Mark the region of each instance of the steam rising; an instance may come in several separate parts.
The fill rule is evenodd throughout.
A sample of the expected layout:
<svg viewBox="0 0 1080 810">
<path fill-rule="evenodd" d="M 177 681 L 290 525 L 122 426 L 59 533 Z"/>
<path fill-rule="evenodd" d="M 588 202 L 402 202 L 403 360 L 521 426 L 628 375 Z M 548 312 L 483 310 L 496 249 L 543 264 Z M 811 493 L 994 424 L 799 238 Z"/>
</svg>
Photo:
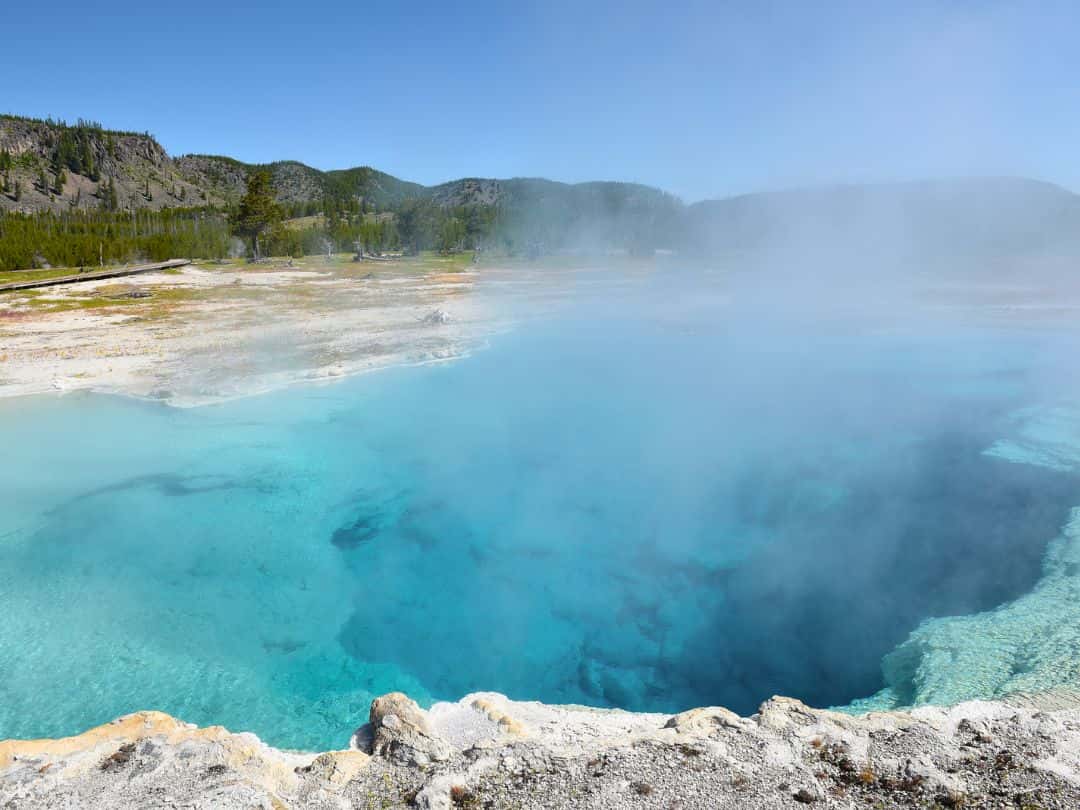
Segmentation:
<svg viewBox="0 0 1080 810">
<path fill-rule="evenodd" d="M 821 706 L 846 703 L 883 687 L 881 660 L 926 617 L 984 610 L 1025 593 L 1038 578 L 1043 550 L 1067 519 L 1078 483 L 1074 475 L 996 461 L 983 455 L 1011 409 L 1026 401 L 1038 343 L 911 316 L 912 306 L 897 309 L 887 335 L 864 319 L 841 321 L 835 314 L 785 325 L 762 306 L 738 313 L 742 298 L 718 306 L 715 285 L 661 278 L 640 294 L 588 299 L 555 326 L 537 326 L 403 398 L 411 405 L 396 418 L 386 462 L 408 455 L 417 425 L 436 425 L 402 475 L 412 483 L 406 503 L 388 506 L 384 532 L 348 555 L 357 572 L 374 579 L 340 638 L 353 655 L 400 662 L 443 695 L 491 687 L 517 696 L 658 710 L 716 702 L 748 713 L 772 693 L 792 694 Z M 412 593 L 439 580 L 424 608 L 412 607 Z M 695 311 L 694 302 L 711 295 L 712 305 Z"/>
<path fill-rule="evenodd" d="M 413 330 L 451 329 L 467 305 L 512 314 L 516 326 L 464 361 L 291 389 L 189 412 L 108 398 L 48 400 L 7 437 L 0 556 L 10 587 L 0 595 L 0 667 L 18 687 L 0 705 L 0 725 L 14 736 L 63 735 L 148 704 L 197 722 L 249 728 L 278 745 L 315 749 L 340 745 L 375 694 L 401 688 L 424 703 L 492 689 L 520 698 L 665 711 L 716 703 L 747 713 L 775 692 L 822 704 L 890 706 L 1068 684 L 1070 676 L 1040 639 L 1067 646 L 1072 636 L 1031 632 L 1033 616 L 1050 613 L 1049 628 L 1067 627 L 1076 568 L 1068 541 L 1054 542 L 1077 504 L 1079 440 L 1045 412 L 1075 413 L 1076 391 L 1062 371 L 1075 355 L 1068 285 L 1062 279 L 1071 239 L 1072 194 L 1039 184 L 996 181 L 805 192 L 739 201 L 703 213 L 703 220 L 739 224 L 715 230 L 710 248 L 657 257 L 575 256 L 573 272 L 550 260 L 537 267 L 482 271 L 472 299 L 448 298 L 449 325 L 411 322 Z M 280 325 L 251 349 L 268 370 L 305 361 L 304 342 Z M 99 688 L 91 707 L 66 687 L 82 677 Z M 25 633 L 43 622 L 53 630 L 28 644 Z"/>
</svg>

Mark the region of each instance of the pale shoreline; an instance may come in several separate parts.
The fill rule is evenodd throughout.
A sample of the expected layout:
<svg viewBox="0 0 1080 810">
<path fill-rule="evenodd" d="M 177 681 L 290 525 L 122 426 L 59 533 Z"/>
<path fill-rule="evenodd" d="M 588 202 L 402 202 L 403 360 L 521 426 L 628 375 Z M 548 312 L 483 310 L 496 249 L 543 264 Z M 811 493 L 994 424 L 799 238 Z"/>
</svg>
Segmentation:
<svg viewBox="0 0 1080 810">
<path fill-rule="evenodd" d="M 128 396 L 184 408 L 213 404 L 302 384 L 330 382 L 380 369 L 446 362 L 467 356 L 509 325 L 472 295 L 477 273 L 397 265 L 369 265 L 308 259 L 301 270 L 283 261 L 267 266 L 190 266 L 174 274 L 153 273 L 124 279 L 121 283 L 93 281 L 26 294 L 8 293 L 0 298 L 0 399 L 81 391 Z"/>
<path fill-rule="evenodd" d="M 435 364 L 464 359 L 525 319 L 545 316 L 594 286 L 589 267 L 491 266 L 476 269 L 458 257 L 424 257 L 380 263 L 356 263 L 340 256 L 274 260 L 261 264 L 197 262 L 180 270 L 0 295 L 0 399 L 81 391 L 130 396 L 180 407 L 195 407 L 263 394 L 295 385 L 330 382 L 382 369 Z M 648 275 L 639 267 L 627 267 L 617 283 L 605 278 L 603 289 L 627 289 Z"/>
</svg>

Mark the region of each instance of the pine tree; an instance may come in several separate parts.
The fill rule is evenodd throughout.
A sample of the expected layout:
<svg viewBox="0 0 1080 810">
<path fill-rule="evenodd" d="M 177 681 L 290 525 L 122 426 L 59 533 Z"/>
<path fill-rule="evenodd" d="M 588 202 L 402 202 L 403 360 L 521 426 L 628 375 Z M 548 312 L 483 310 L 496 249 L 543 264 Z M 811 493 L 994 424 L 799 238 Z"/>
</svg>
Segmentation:
<svg viewBox="0 0 1080 810">
<path fill-rule="evenodd" d="M 101 207 L 109 211 L 115 211 L 118 207 L 118 199 L 114 181 L 110 176 L 108 183 L 99 186 L 98 193 L 101 200 Z"/>
<path fill-rule="evenodd" d="M 61 167 L 56 170 L 55 176 L 54 189 L 57 194 L 62 194 L 67 180 L 66 174 L 63 168 Z"/>
<path fill-rule="evenodd" d="M 22 197 L 22 185 L 21 181 L 16 180 L 14 187 L 13 197 L 16 202 L 20 201 Z"/>
<path fill-rule="evenodd" d="M 40 168 L 39 171 L 37 181 L 41 193 L 46 194 L 48 191 L 49 186 L 47 177 L 44 168 Z"/>
<path fill-rule="evenodd" d="M 265 171 L 256 171 L 249 176 L 245 195 L 241 201 L 234 220 L 234 231 L 240 235 L 252 239 L 255 260 L 260 259 L 259 237 L 274 223 L 280 219 L 280 210 L 275 201 L 271 186 L 270 174 Z"/>
<path fill-rule="evenodd" d="M 96 183 L 99 179 L 99 174 L 92 150 L 88 145 L 84 154 L 83 160 L 84 174 L 90 179 Z"/>
</svg>

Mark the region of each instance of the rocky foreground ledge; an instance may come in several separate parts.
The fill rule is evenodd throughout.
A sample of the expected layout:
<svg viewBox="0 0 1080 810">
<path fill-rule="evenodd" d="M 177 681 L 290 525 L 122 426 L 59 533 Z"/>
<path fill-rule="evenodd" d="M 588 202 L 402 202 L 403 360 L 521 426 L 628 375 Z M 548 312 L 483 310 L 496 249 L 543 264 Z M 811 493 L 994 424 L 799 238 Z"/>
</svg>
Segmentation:
<svg viewBox="0 0 1080 810">
<path fill-rule="evenodd" d="M 858 717 L 812 709 L 792 699 L 772 698 L 748 719 L 721 708 L 699 708 L 673 716 L 515 702 L 497 694 L 480 693 L 424 711 L 405 695 L 393 692 L 372 702 L 369 723 L 358 729 L 346 750 L 309 754 L 274 750 L 249 733 L 231 733 L 220 727 L 198 728 L 158 712 L 138 712 L 69 739 L 0 742 L 0 808 L 121 808 L 472 808 L 799 808 L 808 806 L 846 808 L 1006 808 L 1028 810 L 1080 807 L 1080 709 L 1048 710 L 990 701 Z"/>
</svg>

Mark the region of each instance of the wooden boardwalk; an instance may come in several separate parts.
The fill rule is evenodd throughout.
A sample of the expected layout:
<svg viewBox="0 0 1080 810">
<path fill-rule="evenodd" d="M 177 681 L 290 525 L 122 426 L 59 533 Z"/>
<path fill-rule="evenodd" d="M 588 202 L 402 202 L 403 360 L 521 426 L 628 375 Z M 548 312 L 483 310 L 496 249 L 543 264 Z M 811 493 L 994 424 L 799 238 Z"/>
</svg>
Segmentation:
<svg viewBox="0 0 1080 810">
<path fill-rule="evenodd" d="M 172 259 L 164 262 L 73 274 L 38 280 L 0 284 L 0 292 L 23 290 L 76 283 L 80 282 L 114 278 L 181 267 L 190 264 L 190 259 Z"/>
</svg>

